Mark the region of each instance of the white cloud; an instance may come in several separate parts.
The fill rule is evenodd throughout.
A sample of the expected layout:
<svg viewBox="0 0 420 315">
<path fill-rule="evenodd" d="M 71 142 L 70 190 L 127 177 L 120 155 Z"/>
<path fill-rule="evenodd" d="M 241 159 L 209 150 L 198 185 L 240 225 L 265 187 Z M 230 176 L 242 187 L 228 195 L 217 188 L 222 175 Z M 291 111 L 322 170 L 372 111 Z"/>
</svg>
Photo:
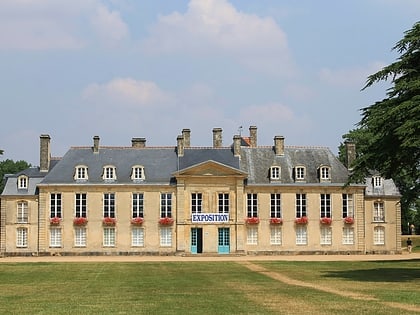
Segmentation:
<svg viewBox="0 0 420 315">
<path fill-rule="evenodd" d="M 280 75 L 289 75 L 294 71 L 287 43 L 286 35 L 271 17 L 262 18 L 256 15 L 247 14 L 239 11 L 226 0 L 191 0 L 185 14 L 175 12 L 169 15 L 160 17 L 157 24 L 151 30 L 150 37 L 143 44 L 143 48 L 150 53 L 177 53 L 198 56 L 221 55 L 230 57 L 233 61 L 237 61 L 255 70 Z"/>
</svg>

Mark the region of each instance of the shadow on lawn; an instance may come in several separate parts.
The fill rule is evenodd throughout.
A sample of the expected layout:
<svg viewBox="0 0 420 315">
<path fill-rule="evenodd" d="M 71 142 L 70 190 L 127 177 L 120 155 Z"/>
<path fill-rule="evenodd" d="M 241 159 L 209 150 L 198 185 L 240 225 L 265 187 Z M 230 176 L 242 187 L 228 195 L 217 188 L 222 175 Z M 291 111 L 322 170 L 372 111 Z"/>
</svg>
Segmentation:
<svg viewBox="0 0 420 315">
<path fill-rule="evenodd" d="M 401 282 L 418 281 L 420 278 L 420 268 L 374 268 L 372 269 L 366 269 L 339 271 L 329 271 L 322 276 L 326 277 L 341 278 L 357 281 L 388 282 Z"/>
</svg>

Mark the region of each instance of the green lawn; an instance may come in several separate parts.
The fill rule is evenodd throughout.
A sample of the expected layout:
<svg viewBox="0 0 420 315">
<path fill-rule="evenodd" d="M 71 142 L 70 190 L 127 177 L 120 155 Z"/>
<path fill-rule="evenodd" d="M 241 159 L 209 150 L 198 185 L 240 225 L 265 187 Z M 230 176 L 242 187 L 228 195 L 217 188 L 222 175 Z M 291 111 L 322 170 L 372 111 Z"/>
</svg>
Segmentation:
<svg viewBox="0 0 420 315">
<path fill-rule="evenodd" d="M 88 263 L 0 263 L 0 314 L 219 314 L 402 314 L 420 314 L 420 262 L 415 260 L 407 261 L 361 262 L 294 262 L 276 261 L 252 262 L 269 270 L 306 283 L 359 294 L 361 298 L 351 298 L 317 289 L 287 284 L 269 277 L 265 272 L 253 272 L 238 262 L 166 262 L 116 263 L 112 262 Z"/>
</svg>

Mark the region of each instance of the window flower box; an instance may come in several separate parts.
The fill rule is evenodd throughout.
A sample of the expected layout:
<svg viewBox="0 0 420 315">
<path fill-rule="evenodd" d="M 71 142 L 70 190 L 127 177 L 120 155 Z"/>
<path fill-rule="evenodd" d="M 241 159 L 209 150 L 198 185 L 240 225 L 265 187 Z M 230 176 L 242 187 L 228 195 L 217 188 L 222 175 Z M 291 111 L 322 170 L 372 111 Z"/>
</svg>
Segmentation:
<svg viewBox="0 0 420 315">
<path fill-rule="evenodd" d="M 320 219 L 320 223 L 326 225 L 331 225 L 332 221 L 332 219 L 328 217 L 323 217 Z"/>
<path fill-rule="evenodd" d="M 50 218 L 50 225 L 60 225 L 61 219 L 60 217 L 54 217 Z"/>
<path fill-rule="evenodd" d="M 246 223 L 247 224 L 258 224 L 260 221 L 258 217 L 249 217 L 245 219 Z"/>
<path fill-rule="evenodd" d="M 114 226 L 116 223 L 116 219 L 111 217 L 104 217 L 102 223 L 103 221 L 103 225 L 108 226 Z"/>
<path fill-rule="evenodd" d="M 145 220 L 141 217 L 135 217 L 131 219 L 131 224 L 137 226 L 142 225 L 144 221 Z"/>
<path fill-rule="evenodd" d="M 301 216 L 303 217 L 299 217 L 295 219 L 295 223 L 298 224 L 299 224 L 303 225 L 308 223 L 308 217 L 306 216 Z"/>
<path fill-rule="evenodd" d="M 281 225 L 283 222 L 282 218 L 270 218 L 270 224 L 277 225 Z"/>
<path fill-rule="evenodd" d="M 86 225 L 88 221 L 86 217 L 75 217 L 73 220 L 73 224 L 77 226 L 82 226 Z"/>
<path fill-rule="evenodd" d="M 343 219 L 343 220 L 345 224 L 352 224 L 354 223 L 354 219 L 355 218 L 351 217 L 348 216 Z"/>
<path fill-rule="evenodd" d="M 164 217 L 159 219 L 159 224 L 162 225 L 172 225 L 174 223 L 174 219 L 169 217 Z"/>
</svg>

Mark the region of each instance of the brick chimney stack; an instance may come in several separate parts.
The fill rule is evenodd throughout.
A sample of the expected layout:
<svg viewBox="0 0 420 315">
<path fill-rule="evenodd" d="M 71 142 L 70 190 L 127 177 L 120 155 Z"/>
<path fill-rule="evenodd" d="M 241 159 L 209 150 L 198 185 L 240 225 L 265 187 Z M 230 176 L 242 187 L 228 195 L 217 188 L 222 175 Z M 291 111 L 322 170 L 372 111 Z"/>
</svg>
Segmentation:
<svg viewBox="0 0 420 315">
<path fill-rule="evenodd" d="M 180 157 L 184 156 L 184 149 L 185 141 L 183 136 L 181 135 L 180 134 L 177 138 L 177 153 L 178 157 Z"/>
<path fill-rule="evenodd" d="M 347 169 L 352 170 L 352 165 L 354 162 L 356 158 L 356 144 L 350 141 L 345 141 L 346 155 L 346 165 Z"/>
<path fill-rule="evenodd" d="M 257 127 L 255 126 L 251 126 L 249 127 L 250 139 L 250 147 L 257 147 Z"/>
<path fill-rule="evenodd" d="M 239 135 L 234 135 L 233 140 L 233 152 L 235 157 L 236 157 L 240 156 L 241 148 L 241 136 Z"/>
<path fill-rule="evenodd" d="M 214 128 L 213 131 L 213 147 L 216 148 L 222 147 L 222 128 Z"/>
<path fill-rule="evenodd" d="M 40 172 L 48 172 L 49 170 L 51 157 L 50 146 L 50 136 L 46 134 L 40 136 Z"/>
<path fill-rule="evenodd" d="M 93 148 L 93 153 L 99 153 L 99 145 L 100 137 L 98 136 L 94 136 L 93 139 L 94 143 Z"/>
<path fill-rule="evenodd" d="M 284 137 L 282 136 L 275 136 L 274 139 L 274 150 L 276 155 L 284 155 Z"/>
<path fill-rule="evenodd" d="M 182 132 L 184 147 L 190 147 L 190 136 L 191 132 L 190 129 L 183 129 Z"/>
<path fill-rule="evenodd" d="M 132 147 L 135 148 L 144 148 L 146 145 L 146 139 L 144 138 L 132 138 Z"/>
</svg>

